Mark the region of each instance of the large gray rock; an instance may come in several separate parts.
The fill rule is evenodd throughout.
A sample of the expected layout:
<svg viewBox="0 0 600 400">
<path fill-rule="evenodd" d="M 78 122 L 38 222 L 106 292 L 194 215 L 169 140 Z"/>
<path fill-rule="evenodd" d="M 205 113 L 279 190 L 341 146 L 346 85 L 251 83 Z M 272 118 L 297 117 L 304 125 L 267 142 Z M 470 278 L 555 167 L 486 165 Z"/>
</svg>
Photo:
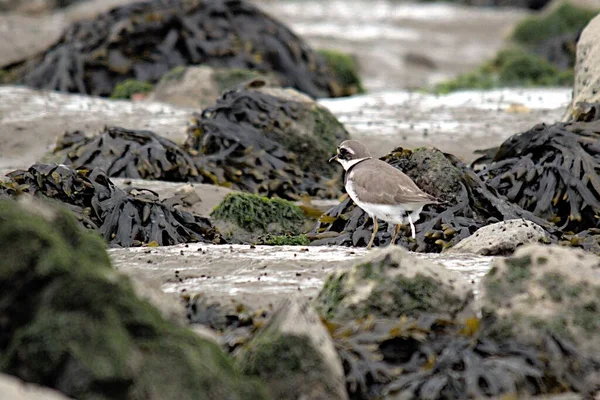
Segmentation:
<svg viewBox="0 0 600 400">
<path fill-rule="evenodd" d="M 267 75 L 256 71 L 231 68 L 215 68 L 208 66 L 191 66 L 189 67 L 177 67 L 164 76 L 158 83 L 149 97 L 150 100 L 168 103 L 183 107 L 204 108 L 215 103 L 223 91 L 232 89 L 243 83 L 258 79 L 268 84 L 280 84 L 279 80 L 272 74 Z"/>
<path fill-rule="evenodd" d="M 3 400 L 68 400 L 69 398 L 61 393 L 52 389 L 43 387 L 33 384 L 26 383 L 15 377 L 8 375 L 0 374 L 0 397 Z"/>
<path fill-rule="evenodd" d="M 508 255 L 513 253 L 517 247 L 531 243 L 536 243 L 542 240 L 546 237 L 546 233 L 544 229 L 533 222 L 521 219 L 514 219 L 516 220 L 503 221 L 483 227 L 478 230 L 472 235 L 462 240 L 453 247 L 448 250 L 449 253 L 467 253 L 483 255 Z"/>
<path fill-rule="evenodd" d="M 557 246 L 537 245 L 528 245 L 518 249 L 512 257 L 495 260 L 494 265 L 482 281 L 482 308 L 484 315 L 492 316 L 496 319 L 492 328 L 493 334 L 508 337 L 517 337 L 527 342 L 538 343 L 545 332 L 570 341 L 584 354 L 597 354 L 600 347 L 600 264 L 600 258 L 582 250 Z"/>
<path fill-rule="evenodd" d="M 577 49 L 575 71 L 575 77 L 572 102 L 564 118 L 565 121 L 573 117 L 577 118 L 582 112 L 585 112 L 585 106 L 577 106 L 581 103 L 596 103 L 600 102 L 600 15 L 591 20 L 583 31 L 577 44 Z"/>
<path fill-rule="evenodd" d="M 261 376 L 266 383 L 272 399 L 347 399 L 344 374 L 341 362 L 335 350 L 331 337 L 312 306 L 305 300 L 292 299 L 284 302 L 268 323 L 245 347 L 241 355 L 241 365 L 246 374 Z"/>
<path fill-rule="evenodd" d="M 318 309 L 325 317 L 335 320 L 345 320 L 363 318 L 370 315 L 386 317 L 417 316 L 422 312 L 446 314 L 454 316 L 461 312 L 469 310 L 469 305 L 472 299 L 472 293 L 465 279 L 453 271 L 449 270 L 438 264 L 417 258 L 399 246 L 391 246 L 383 249 L 377 249 L 358 261 L 351 269 L 338 270 L 329 277 L 315 301 Z"/>
</svg>

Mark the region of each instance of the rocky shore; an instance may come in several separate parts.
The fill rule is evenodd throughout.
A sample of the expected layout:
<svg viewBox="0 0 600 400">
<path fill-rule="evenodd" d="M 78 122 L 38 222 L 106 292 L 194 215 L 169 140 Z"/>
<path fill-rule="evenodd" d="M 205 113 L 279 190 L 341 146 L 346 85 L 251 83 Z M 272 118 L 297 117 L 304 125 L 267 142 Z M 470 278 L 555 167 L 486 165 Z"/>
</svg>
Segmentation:
<svg viewBox="0 0 600 400">
<path fill-rule="evenodd" d="M 458 16 L 482 32 L 475 64 L 450 64 L 439 54 L 425 58 L 406 47 L 401 70 L 408 75 L 399 91 L 381 91 L 377 80 L 397 78 L 384 63 L 379 72 L 364 64 L 378 59 L 367 24 L 359 37 L 323 33 L 347 16 L 322 17 L 328 6 L 306 2 L 302 18 L 292 19 L 301 3 L 218 0 L 119 1 L 103 6 L 91 2 L 31 2 L 30 7 L 0 1 L 0 30 L 10 21 L 35 34 L 23 20 L 38 21 L 42 33 L 46 23 L 60 21 L 61 31 L 26 52 L 0 45 L 7 56 L 0 66 L 0 247 L 0 391 L 13 399 L 63 398 L 100 399 L 354 399 L 563 398 L 584 399 L 600 397 L 600 131 L 597 95 L 600 72 L 596 65 L 600 5 L 557 3 L 515 24 L 526 11 L 482 9 L 463 5 L 421 5 L 379 1 L 361 20 L 390 23 L 379 51 L 399 40 L 398 23 L 428 32 L 431 21 L 403 13 L 409 8 L 431 14 L 452 40 L 461 40 L 467 28 L 457 30 Z M 373 251 L 365 249 L 374 224 L 343 190 L 343 171 L 326 161 L 348 137 L 363 140 L 377 157 L 408 175 L 423 190 L 441 201 L 426 207 L 417 222 L 415 239 L 405 226 L 394 244 L 389 226 L 381 220 Z M 491 31 L 511 28 L 505 40 L 492 39 Z M 341 10 L 354 10 L 361 2 L 337 2 Z"/>
</svg>

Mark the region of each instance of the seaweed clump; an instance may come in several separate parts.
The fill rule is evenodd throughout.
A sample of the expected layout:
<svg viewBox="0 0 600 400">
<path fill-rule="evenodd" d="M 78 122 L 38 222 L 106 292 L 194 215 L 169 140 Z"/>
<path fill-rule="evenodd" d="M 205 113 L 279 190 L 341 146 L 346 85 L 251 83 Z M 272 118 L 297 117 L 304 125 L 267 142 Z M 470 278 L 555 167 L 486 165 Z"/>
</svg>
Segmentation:
<svg viewBox="0 0 600 400">
<path fill-rule="evenodd" d="M 298 199 L 302 193 L 321 198 L 331 198 L 339 195 L 338 181 L 333 179 L 335 168 L 326 161 L 335 150 L 336 144 L 348 138 L 348 133 L 329 111 L 305 99 L 299 93 L 295 98 L 284 91 L 272 95 L 261 91 L 244 89 L 226 92 L 215 106 L 206 109 L 200 114 L 196 114 L 189 127 L 185 148 L 194 157 L 198 171 L 212 183 L 226 185 L 239 190 L 269 197 L 276 196 L 287 199 Z"/>
<path fill-rule="evenodd" d="M 248 69 L 275 73 L 280 76 L 285 86 L 293 87 L 314 97 L 332 97 L 344 94 L 325 62 L 300 39 L 286 27 L 262 12 L 249 2 L 238 0 L 191 1 L 185 0 L 151 0 L 117 7 L 90 20 L 73 23 L 63 34 L 60 40 L 42 54 L 12 66 L 19 77 L 18 82 L 35 88 L 104 96 L 110 96 L 117 85 L 128 79 L 155 84 L 165 73 L 178 66 L 205 64 L 209 66 Z"/>
<path fill-rule="evenodd" d="M 67 132 L 58 141 L 54 153 L 64 154 L 64 162 L 72 165 L 74 169 L 89 169 L 102 168 L 109 177 L 116 177 L 138 179 L 155 179 L 179 182 L 194 181 L 199 174 L 191 157 L 174 143 L 150 131 L 138 130 L 131 130 L 118 127 L 105 127 L 99 134 L 92 137 L 86 137 L 82 131 Z"/>
<path fill-rule="evenodd" d="M 540 124 L 525 132 L 511 137 L 498 148 L 492 162 L 477 174 L 490 186 L 509 201 L 545 220 L 554 223 L 564 233 L 575 233 L 599 227 L 600 201 L 600 121 L 595 121 L 590 123 L 576 122 L 572 123 Z"/>
<path fill-rule="evenodd" d="M 409 238 L 409 234 L 400 236 L 397 243 L 413 251 L 424 252 L 439 252 L 455 244 L 474 233 L 480 227 L 504 220 L 523 218 L 534 222 L 550 232 L 556 231 L 551 224 L 516 205 L 498 196 L 494 189 L 485 184 L 473 171 L 453 156 L 443 153 L 436 149 L 417 149 L 413 151 L 398 148 L 381 159 L 404 172 L 416 182 L 419 187 L 443 201 L 441 204 L 427 205 L 415 225 L 417 234 L 414 241 Z M 321 217 L 309 234 L 314 244 L 330 244 L 348 246 L 366 246 L 373 229 L 371 218 L 348 197 Z M 391 236 L 386 222 L 381 222 L 375 241 L 375 245 L 382 246 L 389 244 Z"/>
<path fill-rule="evenodd" d="M 142 82 L 132 79 L 128 79 L 116 85 L 113 91 L 110 96 L 113 99 L 131 99 L 133 95 L 138 94 L 146 94 L 150 93 L 153 89 L 153 85 L 147 82 Z"/>
<path fill-rule="evenodd" d="M 56 200 L 71 210 L 84 227 L 98 231 L 109 244 L 122 247 L 139 246 L 145 244 L 170 245 L 189 242 L 221 242 L 220 237 L 208 219 L 185 212 L 159 201 L 156 193 L 147 190 L 131 188 L 128 192 L 121 190 L 112 183 L 101 169 L 87 170 L 76 170 L 68 166 L 52 164 L 35 164 L 27 170 L 17 170 L 7 175 L 10 180 L 0 184 L 1 191 L 10 196 L 17 196 L 23 193 L 28 193 L 35 196 Z"/>
<path fill-rule="evenodd" d="M 138 298 L 128 277 L 118 274 L 112 267 L 103 242 L 98 236 L 80 228 L 70 212 L 61 207 L 54 207 L 47 202 L 35 201 L 33 206 L 23 207 L 17 201 L 3 200 L 0 204 L 0 242 L 4 245 L 0 263 L 0 285 L 2 292 L 0 303 L 0 371 L 20 378 L 25 381 L 56 388 L 71 398 L 88 399 L 158 400 L 171 399 L 266 399 L 257 381 L 242 376 L 231 361 L 213 342 L 201 338 L 189 330 L 167 321 L 149 303 Z"/>
</svg>

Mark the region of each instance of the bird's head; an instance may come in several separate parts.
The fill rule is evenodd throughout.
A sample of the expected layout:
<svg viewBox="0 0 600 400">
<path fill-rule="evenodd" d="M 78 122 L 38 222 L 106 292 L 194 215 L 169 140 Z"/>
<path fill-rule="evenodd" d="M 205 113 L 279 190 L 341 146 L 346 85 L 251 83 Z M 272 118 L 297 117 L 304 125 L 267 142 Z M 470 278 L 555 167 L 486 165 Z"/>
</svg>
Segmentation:
<svg viewBox="0 0 600 400">
<path fill-rule="evenodd" d="M 337 149 L 337 154 L 330 158 L 328 162 L 337 161 L 347 170 L 353 165 L 361 161 L 371 158 L 371 156 L 368 150 L 361 142 L 354 140 L 346 140 L 339 145 Z"/>
</svg>

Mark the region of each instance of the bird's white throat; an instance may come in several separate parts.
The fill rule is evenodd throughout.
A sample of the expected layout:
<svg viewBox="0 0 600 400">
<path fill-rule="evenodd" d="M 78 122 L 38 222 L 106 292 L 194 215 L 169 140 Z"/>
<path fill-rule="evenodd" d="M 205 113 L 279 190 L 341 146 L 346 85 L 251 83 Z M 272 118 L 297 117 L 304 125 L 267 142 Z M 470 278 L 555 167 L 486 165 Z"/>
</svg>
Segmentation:
<svg viewBox="0 0 600 400">
<path fill-rule="evenodd" d="M 372 157 L 366 157 L 357 159 L 349 160 L 338 159 L 337 160 L 343 167 L 346 171 L 354 165 L 358 163 L 367 159 L 369 159 Z"/>
</svg>

